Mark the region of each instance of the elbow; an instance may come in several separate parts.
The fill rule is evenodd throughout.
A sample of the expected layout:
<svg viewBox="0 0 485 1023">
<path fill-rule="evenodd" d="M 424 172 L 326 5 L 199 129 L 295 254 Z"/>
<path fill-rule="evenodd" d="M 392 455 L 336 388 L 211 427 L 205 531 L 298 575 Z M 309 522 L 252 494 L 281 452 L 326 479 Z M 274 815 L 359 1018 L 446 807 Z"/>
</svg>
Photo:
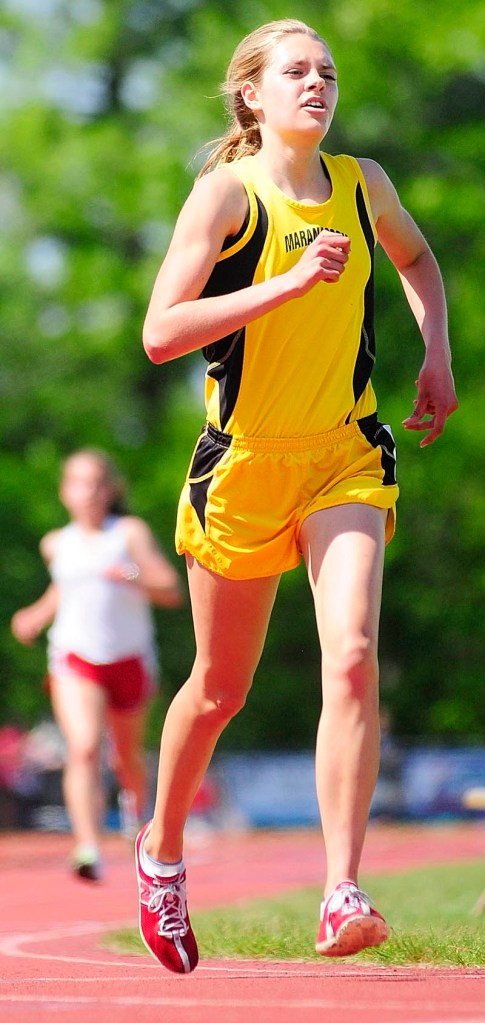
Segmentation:
<svg viewBox="0 0 485 1023">
<path fill-rule="evenodd" d="M 160 364 L 167 360 L 164 352 L 164 347 L 159 335 L 154 334 L 154 332 L 148 328 L 144 326 L 142 338 L 143 347 L 146 354 L 152 363 L 156 364 Z"/>
</svg>

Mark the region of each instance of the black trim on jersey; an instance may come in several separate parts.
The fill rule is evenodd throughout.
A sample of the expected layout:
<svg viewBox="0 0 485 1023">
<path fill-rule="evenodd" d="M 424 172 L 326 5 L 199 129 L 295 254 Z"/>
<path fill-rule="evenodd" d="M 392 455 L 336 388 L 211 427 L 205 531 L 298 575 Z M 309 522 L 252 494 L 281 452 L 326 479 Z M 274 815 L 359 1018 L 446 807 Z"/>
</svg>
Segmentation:
<svg viewBox="0 0 485 1023">
<path fill-rule="evenodd" d="M 383 485 L 387 486 L 396 484 L 396 454 L 395 443 L 390 428 L 380 422 L 377 418 L 377 412 L 357 420 L 358 426 L 370 444 L 375 448 L 381 447 L 381 464 L 384 472 Z"/>
<path fill-rule="evenodd" d="M 247 243 L 239 250 L 216 264 L 202 293 L 202 297 L 212 297 L 233 292 L 248 286 L 252 283 L 257 265 L 266 239 L 268 228 L 268 215 L 265 207 L 259 197 L 255 196 L 257 204 L 257 221 L 253 233 Z M 244 357 L 245 327 L 201 349 L 205 358 L 210 364 L 206 374 L 219 382 L 220 406 L 219 412 L 221 428 L 226 425 L 235 406 L 240 387 Z"/>
<path fill-rule="evenodd" d="M 190 501 L 198 517 L 202 527 L 205 532 L 205 517 L 208 489 L 213 477 L 214 469 L 225 453 L 231 442 L 231 436 L 221 434 L 208 424 L 207 431 L 199 438 L 188 473 L 188 480 L 190 491 Z"/>
<path fill-rule="evenodd" d="M 326 165 L 323 153 L 320 153 L 320 158 L 323 172 L 326 179 L 330 184 L 332 184 L 331 177 L 328 169 Z"/>
<path fill-rule="evenodd" d="M 242 238 L 249 223 L 250 215 L 250 210 L 248 209 L 243 223 L 241 227 L 238 231 L 235 236 L 227 236 L 224 241 L 222 247 L 221 251 L 225 251 L 227 249 L 231 247 L 235 244 Z"/>
<path fill-rule="evenodd" d="M 353 380 L 354 408 L 363 393 L 372 373 L 376 356 L 376 350 L 374 324 L 374 255 L 375 241 L 360 182 L 358 182 L 356 188 L 356 206 L 363 233 L 368 247 L 370 262 L 370 273 L 364 291 L 364 311 L 359 348 L 354 369 Z M 347 418 L 346 422 L 350 421 L 351 411 Z"/>
</svg>

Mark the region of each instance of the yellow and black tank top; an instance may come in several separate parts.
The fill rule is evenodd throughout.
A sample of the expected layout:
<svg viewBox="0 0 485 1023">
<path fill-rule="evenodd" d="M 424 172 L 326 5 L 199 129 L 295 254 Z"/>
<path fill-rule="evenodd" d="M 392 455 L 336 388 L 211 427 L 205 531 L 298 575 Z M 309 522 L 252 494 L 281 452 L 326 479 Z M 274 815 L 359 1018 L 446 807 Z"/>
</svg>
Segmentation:
<svg viewBox="0 0 485 1023">
<path fill-rule="evenodd" d="M 305 296 L 288 301 L 243 328 L 202 349 L 208 364 L 206 379 L 207 420 L 218 430 L 244 437 L 300 437 L 323 433 L 376 412 L 376 401 L 370 378 L 375 359 L 373 312 L 373 261 L 376 236 L 365 180 L 358 163 L 352 156 L 322 154 L 323 167 L 332 185 L 331 197 L 319 205 L 303 204 L 284 195 L 253 155 L 227 165 L 242 182 L 248 195 L 249 213 L 239 235 L 227 239 L 202 295 L 211 296 L 229 293 L 288 271 L 319 232 L 327 228 L 349 235 L 352 249 L 344 272 L 337 283 L 318 282 Z"/>
</svg>

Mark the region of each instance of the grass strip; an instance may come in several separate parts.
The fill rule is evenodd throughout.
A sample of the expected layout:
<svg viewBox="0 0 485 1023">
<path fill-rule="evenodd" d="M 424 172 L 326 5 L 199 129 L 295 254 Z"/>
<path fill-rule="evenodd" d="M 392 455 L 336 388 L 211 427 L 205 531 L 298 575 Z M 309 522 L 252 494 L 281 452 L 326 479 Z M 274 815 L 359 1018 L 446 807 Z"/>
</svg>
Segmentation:
<svg viewBox="0 0 485 1023">
<path fill-rule="evenodd" d="M 392 937 L 382 946 L 359 953 L 358 960 L 385 965 L 416 965 L 485 967 L 485 914 L 474 916 L 473 909 L 485 885 L 485 866 L 482 860 L 416 869 L 398 874 L 363 876 L 361 883 L 392 927 Z M 318 924 L 321 890 L 307 888 L 266 900 L 254 900 L 190 914 L 202 957 L 222 959 L 241 958 L 249 959 L 318 961 L 335 965 L 336 960 L 321 959 L 313 950 Z M 147 954 L 137 931 L 126 929 L 105 937 L 104 944 L 120 953 Z"/>
</svg>

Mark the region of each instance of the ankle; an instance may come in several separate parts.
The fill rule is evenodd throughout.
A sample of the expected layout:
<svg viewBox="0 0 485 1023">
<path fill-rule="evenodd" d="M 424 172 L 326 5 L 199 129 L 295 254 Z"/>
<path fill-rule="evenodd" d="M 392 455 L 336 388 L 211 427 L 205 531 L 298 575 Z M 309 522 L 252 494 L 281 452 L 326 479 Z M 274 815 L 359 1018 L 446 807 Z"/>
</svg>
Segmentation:
<svg viewBox="0 0 485 1023">
<path fill-rule="evenodd" d="M 166 841 L 162 836 L 158 836 L 153 829 L 153 824 L 148 831 L 144 840 L 143 847 L 150 857 L 159 862 L 170 864 L 180 862 L 183 856 L 183 846 L 182 842 L 175 843 Z"/>
<path fill-rule="evenodd" d="M 331 876 L 327 879 L 324 890 L 324 898 L 328 898 L 335 891 L 339 884 L 346 882 L 354 884 L 358 887 L 358 881 L 356 875 L 355 877 L 350 871 L 348 874 Z"/>
</svg>

